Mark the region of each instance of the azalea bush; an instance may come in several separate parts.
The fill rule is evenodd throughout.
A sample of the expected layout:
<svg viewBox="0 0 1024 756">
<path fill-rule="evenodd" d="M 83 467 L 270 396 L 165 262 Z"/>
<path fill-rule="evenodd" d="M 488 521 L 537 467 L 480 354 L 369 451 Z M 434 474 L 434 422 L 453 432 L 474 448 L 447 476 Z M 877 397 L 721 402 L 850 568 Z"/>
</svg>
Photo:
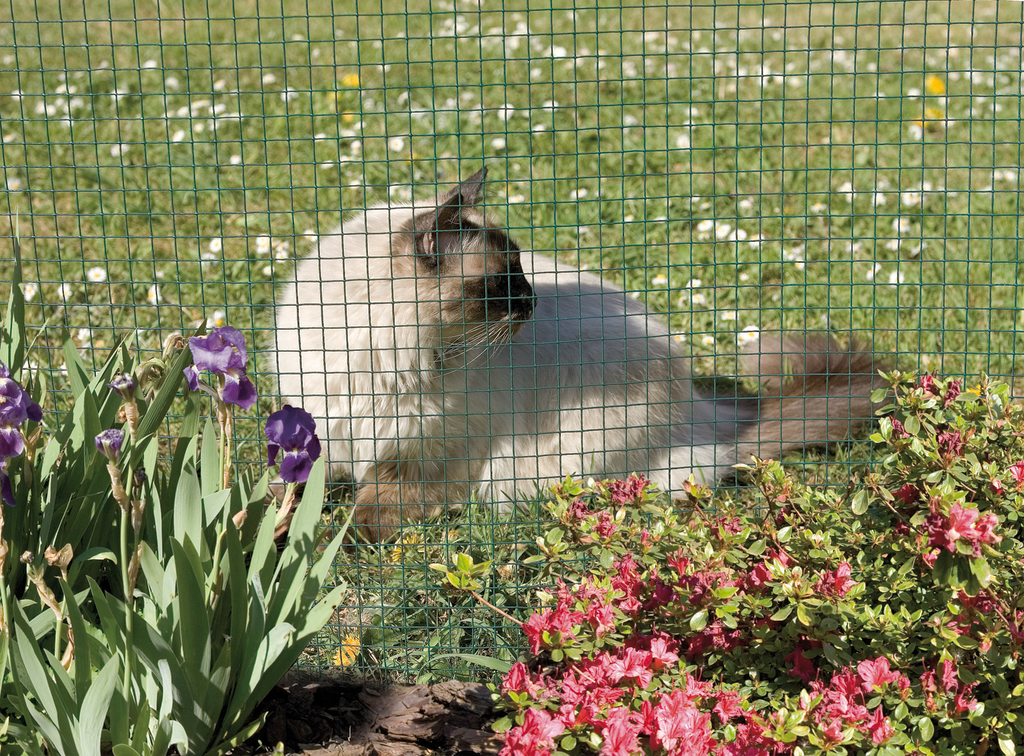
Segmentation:
<svg viewBox="0 0 1024 756">
<path fill-rule="evenodd" d="M 125 349 L 117 349 L 94 375 L 86 369 L 69 337 L 65 339 L 65 356 L 73 397 L 71 409 L 59 418 L 46 406 L 43 373 L 29 371 L 22 292 L 16 275 L 0 339 L 0 572 L 0 750 L 5 754 L 119 755 L 222 754 L 254 733 L 262 723 L 253 711 L 337 607 L 343 587 L 323 592 L 340 536 L 311 564 L 319 544 L 325 472 L 308 414 L 289 406 L 272 416 L 266 430 L 270 449 L 285 454 L 280 474 L 288 486 L 282 511 L 266 503 L 270 473 L 255 474 L 249 466 L 236 476 L 231 452 L 234 413 L 254 406 L 257 389 L 246 373 L 247 355 L 243 334 L 230 327 L 168 340 L 163 355 L 141 364 Z M 182 414 L 179 436 L 170 440 L 157 436 L 173 407 Z"/>
<path fill-rule="evenodd" d="M 1019 523 L 1024 497 L 1024 409 L 1010 401 L 1007 387 L 986 382 L 962 392 L 960 381 L 892 374 L 895 399 L 873 438 L 880 446 L 881 465 L 843 490 L 799 484 L 775 462 L 759 460 L 750 472 L 760 494 L 755 508 L 691 483 L 685 507 L 668 502 L 640 477 L 582 485 L 568 480 L 547 507 L 556 524 L 538 539 L 539 567 L 555 590 L 538 592 L 540 608 L 522 625 L 532 656 L 507 672 L 499 689 L 508 713 L 496 727 L 505 734 L 504 756 L 553 753 L 623 756 L 636 753 L 766 756 L 770 754 L 1013 754 L 1024 737 L 1024 680 L 1019 663 L 1024 634 L 1024 552 Z M 473 591 L 488 568 L 464 556 L 444 570 L 451 587 Z"/>
</svg>

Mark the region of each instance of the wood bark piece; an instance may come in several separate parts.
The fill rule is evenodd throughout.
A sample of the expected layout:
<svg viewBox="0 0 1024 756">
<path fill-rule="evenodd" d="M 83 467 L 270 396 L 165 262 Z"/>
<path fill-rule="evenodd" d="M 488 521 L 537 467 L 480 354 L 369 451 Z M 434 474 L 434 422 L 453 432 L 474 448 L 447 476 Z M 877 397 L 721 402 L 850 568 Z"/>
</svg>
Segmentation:
<svg viewBox="0 0 1024 756">
<path fill-rule="evenodd" d="M 499 753 L 502 742 L 489 727 L 496 717 L 490 691 L 482 684 L 448 681 L 432 685 L 396 686 L 386 688 L 332 681 L 303 682 L 297 681 L 281 683 L 262 706 L 267 713 L 267 722 L 255 739 L 263 746 L 236 749 L 235 754 L 268 754 L 277 742 L 285 743 L 285 752 L 317 756 L 468 756 L 474 754 L 489 756 Z"/>
</svg>

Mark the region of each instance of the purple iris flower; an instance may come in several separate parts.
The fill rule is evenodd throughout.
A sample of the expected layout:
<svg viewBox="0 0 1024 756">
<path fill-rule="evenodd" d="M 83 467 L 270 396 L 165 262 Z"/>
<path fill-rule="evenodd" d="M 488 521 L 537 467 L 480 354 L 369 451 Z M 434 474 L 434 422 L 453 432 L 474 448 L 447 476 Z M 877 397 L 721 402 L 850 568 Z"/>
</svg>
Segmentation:
<svg viewBox="0 0 1024 756">
<path fill-rule="evenodd" d="M 124 432 L 119 429 L 109 429 L 102 432 L 95 437 L 95 443 L 98 450 L 112 463 L 116 464 L 119 459 L 121 450 L 124 440 Z"/>
<path fill-rule="evenodd" d="M 9 505 L 13 506 L 15 502 L 7 472 L 10 458 L 17 457 L 25 451 L 25 445 L 21 427 L 27 420 L 38 422 L 42 419 L 42 412 L 40 407 L 19 384 L 12 379 L 10 372 L 6 365 L 0 361 L 0 498 Z"/>
<path fill-rule="evenodd" d="M 234 404 L 245 410 L 250 409 L 256 401 L 257 395 L 255 386 L 246 374 L 247 355 L 244 336 L 236 329 L 228 326 L 213 329 L 208 335 L 189 338 L 189 344 L 195 364 L 184 369 L 187 384 L 191 390 L 197 390 L 199 386 L 198 375 L 201 370 L 208 370 L 223 379 L 220 391 L 221 400 L 227 404 Z"/>
<path fill-rule="evenodd" d="M 265 434 L 268 439 L 268 465 L 273 466 L 278 452 L 283 450 L 284 456 L 279 470 L 281 478 L 288 483 L 304 483 L 308 478 L 314 461 L 320 456 L 321 446 L 318 438 L 315 434 L 315 421 L 308 411 L 286 404 L 282 409 L 270 415 L 266 423 Z"/>
</svg>

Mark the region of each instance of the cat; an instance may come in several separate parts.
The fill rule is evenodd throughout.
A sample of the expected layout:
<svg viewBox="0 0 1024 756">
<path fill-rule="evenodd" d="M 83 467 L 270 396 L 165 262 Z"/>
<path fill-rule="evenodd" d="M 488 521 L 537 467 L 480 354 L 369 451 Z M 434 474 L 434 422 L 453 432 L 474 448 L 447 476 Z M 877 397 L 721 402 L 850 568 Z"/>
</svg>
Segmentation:
<svg viewBox="0 0 1024 756">
<path fill-rule="evenodd" d="M 402 522 L 421 521 L 474 496 L 510 507 L 520 493 L 528 497 L 571 474 L 604 478 L 642 472 L 664 492 L 680 492 L 689 476 L 708 484 L 732 474 L 737 463 L 846 437 L 853 421 L 871 416 L 870 393 L 878 382 L 872 353 L 842 348 L 830 337 L 762 337 L 759 350 L 743 358 L 748 370 L 768 379 L 759 397 L 718 399 L 691 381 L 689 367 L 662 318 L 594 273 L 581 271 L 521 248 L 479 210 L 485 175 L 483 170 L 426 204 L 385 204 L 369 208 L 319 240 L 316 252 L 299 263 L 276 308 L 276 369 L 283 398 L 311 412 L 324 443 L 332 477 L 355 481 L 355 520 L 363 538 L 374 543 L 387 538 Z"/>
</svg>

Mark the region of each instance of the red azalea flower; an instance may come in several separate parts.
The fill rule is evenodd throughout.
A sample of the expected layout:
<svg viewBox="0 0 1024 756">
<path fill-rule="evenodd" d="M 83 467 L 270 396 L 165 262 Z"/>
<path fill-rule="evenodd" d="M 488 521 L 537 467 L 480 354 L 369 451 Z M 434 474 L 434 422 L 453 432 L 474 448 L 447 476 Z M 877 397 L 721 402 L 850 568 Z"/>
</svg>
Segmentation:
<svg viewBox="0 0 1024 756">
<path fill-rule="evenodd" d="M 808 659 L 804 656 L 804 648 L 798 646 L 794 651 L 785 657 L 785 661 L 793 663 L 793 668 L 788 671 L 789 676 L 798 676 L 805 684 L 810 682 L 816 675 L 817 671 L 812 661 Z"/>
<path fill-rule="evenodd" d="M 902 501 L 905 506 L 913 505 L 918 499 L 920 495 L 920 490 L 914 484 L 906 483 L 898 490 L 893 492 L 894 496 Z"/>
<path fill-rule="evenodd" d="M 962 388 L 962 382 L 960 379 L 950 380 L 947 390 L 943 397 L 943 407 L 947 409 L 961 392 Z"/>
<path fill-rule="evenodd" d="M 895 418 L 891 418 L 892 436 L 900 439 L 908 437 L 910 435 L 906 430 L 902 422 Z"/>
<path fill-rule="evenodd" d="M 647 479 L 641 475 L 632 474 L 625 480 L 610 480 L 605 482 L 610 502 L 614 506 L 619 507 L 639 503 L 642 499 L 645 490 L 649 483 Z"/>
<path fill-rule="evenodd" d="M 933 376 L 930 374 L 925 374 L 919 378 L 917 386 L 919 388 L 927 395 L 937 396 L 938 394 L 937 388 Z"/>
<path fill-rule="evenodd" d="M 848 562 L 843 562 L 833 571 L 826 571 L 820 578 L 814 587 L 816 591 L 830 597 L 843 598 L 855 583 L 850 577 L 852 571 L 851 566 Z"/>
<path fill-rule="evenodd" d="M 958 430 L 941 432 L 937 438 L 938 448 L 939 454 L 944 457 L 959 457 L 963 456 L 964 448 L 964 440 L 962 435 Z"/>
</svg>

